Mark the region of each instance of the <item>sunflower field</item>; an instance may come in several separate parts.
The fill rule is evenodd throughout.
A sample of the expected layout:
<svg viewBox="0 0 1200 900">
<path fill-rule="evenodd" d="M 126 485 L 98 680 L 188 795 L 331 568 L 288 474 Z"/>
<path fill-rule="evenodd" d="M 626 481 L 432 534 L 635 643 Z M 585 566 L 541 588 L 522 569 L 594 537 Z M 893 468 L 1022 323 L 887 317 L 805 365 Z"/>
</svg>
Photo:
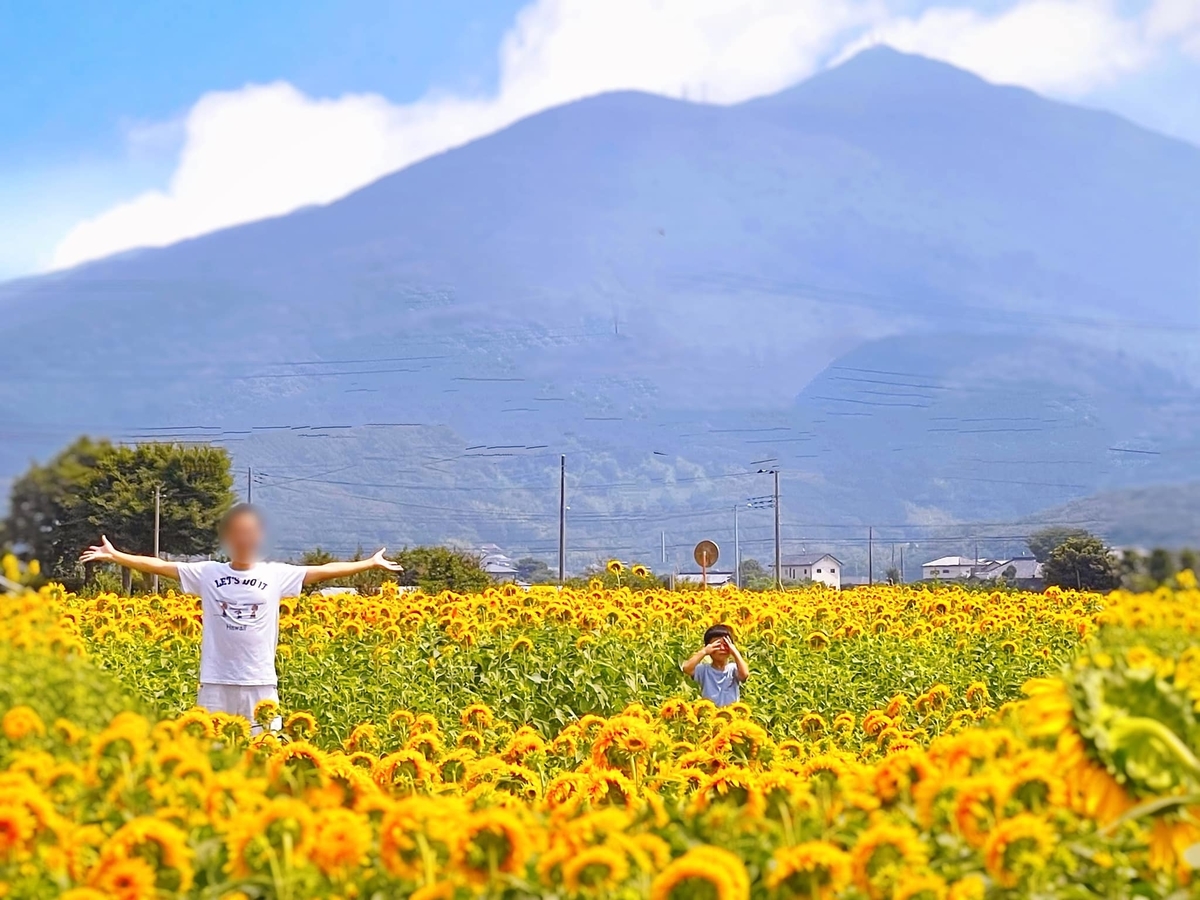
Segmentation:
<svg viewBox="0 0 1200 900">
<path fill-rule="evenodd" d="M 840 593 L 817 587 L 795 591 L 679 593 L 596 586 L 575 590 L 497 588 L 472 596 L 383 593 L 288 599 L 281 620 L 279 662 L 283 708 L 261 703 L 253 722 L 194 708 L 200 624 L 198 603 L 186 595 L 79 597 L 52 587 L 0 600 L 0 898 L 148 898 L 557 898 L 685 900 L 820 898 L 952 900 L 1011 897 L 1195 897 L 1192 868 L 1200 865 L 1200 592 L 1188 572 L 1153 594 L 970 592 L 957 587 L 883 586 Z M 752 670 L 740 703 L 720 709 L 699 698 L 678 667 L 714 622 L 729 623 Z"/>
</svg>

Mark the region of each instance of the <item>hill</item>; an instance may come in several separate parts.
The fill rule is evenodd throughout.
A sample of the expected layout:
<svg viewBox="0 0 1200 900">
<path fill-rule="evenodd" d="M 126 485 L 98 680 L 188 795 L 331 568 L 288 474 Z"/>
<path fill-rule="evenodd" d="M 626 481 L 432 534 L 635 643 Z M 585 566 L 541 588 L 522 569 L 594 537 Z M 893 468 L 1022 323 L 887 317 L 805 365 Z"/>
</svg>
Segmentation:
<svg viewBox="0 0 1200 900">
<path fill-rule="evenodd" d="M 1039 514 L 1032 520 L 1039 523 L 1080 523 L 1104 534 L 1111 543 L 1118 546 L 1159 547 L 1175 548 L 1200 546 L 1200 481 L 1177 484 L 1162 484 L 1101 493 L 1093 496 L 1078 499 Z"/>
<path fill-rule="evenodd" d="M 572 484 L 598 486 L 572 506 L 573 531 L 598 553 L 628 545 L 646 557 L 682 522 L 681 548 L 758 483 L 747 474 L 781 456 L 789 497 L 802 490 L 816 524 L 982 521 L 1019 516 L 1102 489 L 1176 477 L 1188 461 L 1171 455 L 1194 434 L 1200 182 L 1200 150 L 1117 119 L 991 84 L 942 64 L 877 48 L 777 96 L 722 108 L 627 92 L 598 96 L 536 115 L 501 132 L 395 173 L 338 202 L 157 249 L 138 251 L 0 288 L 0 419 L 5 423 L 0 472 L 10 474 L 83 430 L 124 439 L 207 439 L 229 445 L 240 467 L 253 467 L 287 528 L 280 546 L 376 540 L 494 540 L 539 553 L 556 536 L 558 455 L 569 454 Z M 944 436 L 933 415 L 970 419 L 1057 415 L 1046 403 L 1067 405 L 1057 427 Z M 834 366 L 940 377 L 938 388 L 849 382 Z M 1109 447 L 1163 450 L 1171 452 L 1130 464 Z M 1016 378 L 1025 394 L 996 399 L 997 387 Z M 1076 451 L 1097 462 L 1060 474 Z M 942 394 L 954 398 L 949 411 L 930 409 Z M 1041 453 L 1051 440 L 1071 453 Z M 830 386 L 878 393 L 830 394 Z"/>
</svg>

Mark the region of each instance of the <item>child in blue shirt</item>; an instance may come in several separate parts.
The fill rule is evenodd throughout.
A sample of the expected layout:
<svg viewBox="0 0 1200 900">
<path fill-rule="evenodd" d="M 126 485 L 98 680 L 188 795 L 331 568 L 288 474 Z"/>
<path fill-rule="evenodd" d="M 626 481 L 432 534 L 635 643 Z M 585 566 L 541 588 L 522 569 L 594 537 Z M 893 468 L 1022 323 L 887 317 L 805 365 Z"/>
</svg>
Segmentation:
<svg viewBox="0 0 1200 900">
<path fill-rule="evenodd" d="M 747 680 L 750 674 L 747 664 L 733 642 L 732 629 L 727 625 L 720 624 L 710 627 L 704 634 L 705 645 L 682 664 L 682 671 L 697 682 L 700 687 L 701 695 L 719 707 L 727 706 L 739 701 L 741 684 Z"/>
</svg>

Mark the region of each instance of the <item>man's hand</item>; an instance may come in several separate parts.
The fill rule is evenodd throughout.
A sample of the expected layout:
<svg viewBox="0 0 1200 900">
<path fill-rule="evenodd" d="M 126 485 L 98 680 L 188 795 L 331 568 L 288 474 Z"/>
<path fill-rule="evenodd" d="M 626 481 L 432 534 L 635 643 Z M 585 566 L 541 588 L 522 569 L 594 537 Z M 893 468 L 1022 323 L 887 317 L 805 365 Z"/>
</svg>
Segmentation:
<svg viewBox="0 0 1200 900">
<path fill-rule="evenodd" d="M 89 547 L 80 557 L 80 562 L 84 563 L 101 562 L 116 562 L 117 552 L 106 536 L 102 536 L 100 544 Z"/>
<path fill-rule="evenodd" d="M 386 548 L 382 548 L 371 557 L 371 561 L 373 568 L 384 569 L 393 572 L 399 573 L 404 571 L 403 567 L 399 564 L 385 558 L 384 555 Z"/>
<path fill-rule="evenodd" d="M 179 580 L 178 564 L 153 557 L 149 557 L 126 553 L 117 550 L 106 537 L 102 535 L 100 544 L 89 547 L 80 557 L 80 563 L 114 563 L 147 574 L 157 575 Z"/>
<path fill-rule="evenodd" d="M 724 649 L 725 643 L 724 639 L 720 638 L 711 642 L 704 647 L 701 652 L 706 655 L 710 656 L 714 653 Z"/>
</svg>

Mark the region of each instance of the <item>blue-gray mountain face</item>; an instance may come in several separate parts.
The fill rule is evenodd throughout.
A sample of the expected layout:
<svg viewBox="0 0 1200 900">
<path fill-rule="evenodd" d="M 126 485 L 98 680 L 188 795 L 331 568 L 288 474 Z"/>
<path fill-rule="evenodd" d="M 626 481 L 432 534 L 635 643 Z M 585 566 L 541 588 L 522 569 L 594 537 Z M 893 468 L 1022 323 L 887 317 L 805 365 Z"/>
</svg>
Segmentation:
<svg viewBox="0 0 1200 900">
<path fill-rule="evenodd" d="M 779 95 L 723 108 L 630 93 L 607 94 L 542 113 L 499 133 L 395 173 L 337 203 L 0 287 L 0 473 L 10 475 L 80 433 L 224 439 L 240 465 L 254 467 L 255 498 L 277 512 L 281 549 L 454 539 L 549 555 L 557 538 L 558 454 L 568 454 L 573 565 L 608 554 L 656 560 L 664 531 L 673 560 L 701 536 L 731 541 L 733 503 L 769 491 L 767 476 L 738 474 L 781 465 L 787 547 L 840 540 L 853 557 L 860 523 L 905 540 L 921 532 L 891 526 L 994 522 L 993 538 L 1019 537 L 1016 519 L 1103 489 L 1200 476 L 1196 340 L 1200 332 L 1200 149 L 1143 130 L 1113 116 L 1059 104 L 920 58 L 877 48 Z M 745 554 L 764 555 L 769 513 L 744 514 Z"/>
</svg>

